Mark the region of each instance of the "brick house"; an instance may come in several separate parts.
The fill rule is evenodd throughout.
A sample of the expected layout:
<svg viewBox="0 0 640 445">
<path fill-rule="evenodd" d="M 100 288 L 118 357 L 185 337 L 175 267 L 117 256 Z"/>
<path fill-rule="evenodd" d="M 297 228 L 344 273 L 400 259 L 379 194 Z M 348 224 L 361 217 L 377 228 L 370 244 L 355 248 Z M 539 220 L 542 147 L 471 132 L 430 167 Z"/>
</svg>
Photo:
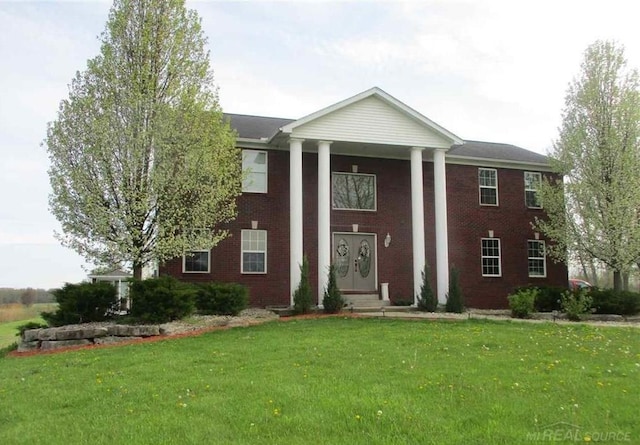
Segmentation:
<svg viewBox="0 0 640 445">
<path fill-rule="evenodd" d="M 346 295 L 366 294 L 404 300 L 416 298 L 422 282 L 421 273 L 426 263 L 430 265 L 431 283 L 440 303 L 445 303 L 451 266 L 460 270 L 460 284 L 468 307 L 497 308 L 507 307 L 507 296 L 516 286 L 530 284 L 567 286 L 567 266 L 546 260 L 544 237 L 532 230 L 530 222 L 545 213 L 536 200 L 536 185 L 550 168 L 546 157 L 511 145 L 463 140 L 380 89 L 374 88 L 297 120 L 230 114 L 225 115 L 238 134 L 237 145 L 243 149 L 243 166 L 248 173 L 238 203 L 238 218 L 228 226 L 231 236 L 211 250 L 195 251 L 161 265 L 160 274 L 169 274 L 189 282 L 222 281 L 243 283 L 249 287 L 252 306 L 292 305 L 292 295 L 300 280 L 299 266 L 305 254 L 309 260 L 311 284 L 320 304 L 327 281 L 327 269 L 332 262 L 336 265 L 338 285 Z"/>
</svg>

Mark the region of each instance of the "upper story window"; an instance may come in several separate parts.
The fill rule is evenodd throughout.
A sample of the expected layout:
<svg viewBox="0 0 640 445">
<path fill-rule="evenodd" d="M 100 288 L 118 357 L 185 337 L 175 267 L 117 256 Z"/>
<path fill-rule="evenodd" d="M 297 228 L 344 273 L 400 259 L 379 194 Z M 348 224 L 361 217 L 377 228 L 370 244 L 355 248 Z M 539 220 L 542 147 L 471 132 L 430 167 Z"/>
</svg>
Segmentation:
<svg viewBox="0 0 640 445">
<path fill-rule="evenodd" d="M 482 275 L 486 277 L 501 277 L 501 263 L 500 238 L 482 238 L 481 243 L 482 271 Z"/>
<path fill-rule="evenodd" d="M 246 274 L 264 274 L 267 270 L 267 232 L 264 230 L 241 230 L 242 255 L 241 262 L 241 273 Z"/>
<path fill-rule="evenodd" d="M 546 265 L 545 242 L 538 240 L 528 240 L 528 271 L 529 277 L 546 277 Z"/>
<path fill-rule="evenodd" d="M 242 192 L 259 193 L 267 193 L 268 176 L 267 151 L 246 150 L 242 150 L 242 168 L 244 176 Z"/>
<path fill-rule="evenodd" d="M 186 252 L 183 256 L 183 273 L 210 273 L 210 251 L 206 250 L 199 250 L 197 251 L 192 251 Z"/>
<path fill-rule="evenodd" d="M 372 174 L 348 173 L 340 173 L 334 172 L 332 175 L 332 204 L 334 209 L 347 210 L 361 210 L 376 211 L 376 176 Z"/>
<path fill-rule="evenodd" d="M 541 182 L 542 178 L 541 173 L 537 172 L 524 172 L 525 198 L 525 203 L 528 208 L 540 208 L 542 207 L 539 201 L 538 192 Z"/>
<path fill-rule="evenodd" d="M 484 168 L 480 168 L 478 169 L 480 205 L 489 205 L 498 206 L 498 177 L 496 169 Z"/>
</svg>

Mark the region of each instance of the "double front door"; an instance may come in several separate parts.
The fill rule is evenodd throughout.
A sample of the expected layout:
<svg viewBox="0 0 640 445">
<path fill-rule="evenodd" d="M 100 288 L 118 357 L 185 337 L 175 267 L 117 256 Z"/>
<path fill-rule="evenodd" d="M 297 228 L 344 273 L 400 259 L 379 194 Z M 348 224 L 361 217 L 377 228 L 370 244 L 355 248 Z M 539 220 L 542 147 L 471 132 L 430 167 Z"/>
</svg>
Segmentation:
<svg viewBox="0 0 640 445">
<path fill-rule="evenodd" d="M 363 291 L 367 292 L 376 290 L 376 268 L 375 236 L 371 234 L 349 233 L 333 233 L 333 260 L 335 265 L 337 285 L 341 290 L 354 291 Z"/>
</svg>

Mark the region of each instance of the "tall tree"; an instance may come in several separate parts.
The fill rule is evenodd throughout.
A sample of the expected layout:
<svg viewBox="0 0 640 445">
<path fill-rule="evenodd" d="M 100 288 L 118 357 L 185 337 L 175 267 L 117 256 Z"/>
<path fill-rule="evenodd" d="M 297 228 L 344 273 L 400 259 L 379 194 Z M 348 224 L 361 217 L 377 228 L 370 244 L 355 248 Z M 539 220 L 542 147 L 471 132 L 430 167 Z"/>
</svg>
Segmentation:
<svg viewBox="0 0 640 445">
<path fill-rule="evenodd" d="M 56 120 L 49 125 L 45 142 L 51 162 L 49 173 L 51 182 L 50 209 L 62 225 L 61 242 L 96 264 L 130 264 L 136 277 L 140 277 L 143 266 L 153 260 L 162 261 L 192 249 L 211 248 L 228 234 L 219 225 L 233 219 L 236 213 L 235 200 L 241 189 L 241 153 L 235 146 L 235 136 L 223 119 L 205 45 L 206 41 L 197 12 L 185 9 L 184 0 L 115 0 L 103 35 L 100 55 L 88 61 L 86 70 L 77 73 L 70 86 L 69 97 L 61 102 Z"/>
<path fill-rule="evenodd" d="M 551 161 L 555 171 L 564 176 L 564 181 L 545 181 L 540 190 L 540 195 L 549 219 L 536 219 L 534 226 L 557 243 L 548 247 L 555 258 L 565 258 L 567 251 L 577 252 L 582 259 L 589 258 L 603 263 L 614 271 L 614 289 L 623 288 L 622 274 L 627 273 L 640 258 L 640 100 L 638 74 L 636 70 L 628 69 L 623 48 L 611 42 L 597 41 L 586 50 L 580 76 L 571 83 L 566 96 L 562 126 L 551 156 Z"/>
</svg>

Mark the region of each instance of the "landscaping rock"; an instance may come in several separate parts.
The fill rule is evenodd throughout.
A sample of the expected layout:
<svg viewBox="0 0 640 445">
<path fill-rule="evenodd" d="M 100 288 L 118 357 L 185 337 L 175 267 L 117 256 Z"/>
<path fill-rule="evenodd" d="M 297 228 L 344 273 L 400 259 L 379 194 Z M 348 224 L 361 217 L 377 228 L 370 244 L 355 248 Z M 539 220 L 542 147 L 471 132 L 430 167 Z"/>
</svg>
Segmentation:
<svg viewBox="0 0 640 445">
<path fill-rule="evenodd" d="M 36 350 L 38 349 L 40 345 L 40 341 L 22 341 L 18 346 L 17 351 L 20 352 L 25 352 L 29 351 Z"/>
<path fill-rule="evenodd" d="M 54 339 L 61 341 L 68 340 L 89 339 L 99 337 L 103 337 L 107 335 L 107 328 L 101 327 L 90 327 L 86 328 L 78 328 L 66 329 L 60 328 L 55 332 Z"/>
<path fill-rule="evenodd" d="M 618 321 L 616 322 L 624 321 L 624 317 L 620 315 L 610 314 L 593 314 L 589 316 L 589 320 L 596 321 Z"/>
<path fill-rule="evenodd" d="M 114 325 L 109 330 L 109 334 L 114 336 L 125 337 L 144 337 L 155 336 L 160 335 L 160 330 L 159 326 L 155 325 L 142 325 L 138 326 L 120 325 Z"/>
<path fill-rule="evenodd" d="M 123 342 L 128 341 L 132 341 L 142 339 L 143 337 L 132 336 L 132 337 L 105 336 L 107 337 L 94 338 L 94 342 L 96 344 L 110 344 Z"/>
<path fill-rule="evenodd" d="M 93 342 L 87 339 L 79 339 L 75 340 L 52 341 L 50 340 L 42 341 L 40 348 L 42 350 L 50 350 L 69 347 L 72 346 L 81 346 L 93 344 Z"/>
</svg>

